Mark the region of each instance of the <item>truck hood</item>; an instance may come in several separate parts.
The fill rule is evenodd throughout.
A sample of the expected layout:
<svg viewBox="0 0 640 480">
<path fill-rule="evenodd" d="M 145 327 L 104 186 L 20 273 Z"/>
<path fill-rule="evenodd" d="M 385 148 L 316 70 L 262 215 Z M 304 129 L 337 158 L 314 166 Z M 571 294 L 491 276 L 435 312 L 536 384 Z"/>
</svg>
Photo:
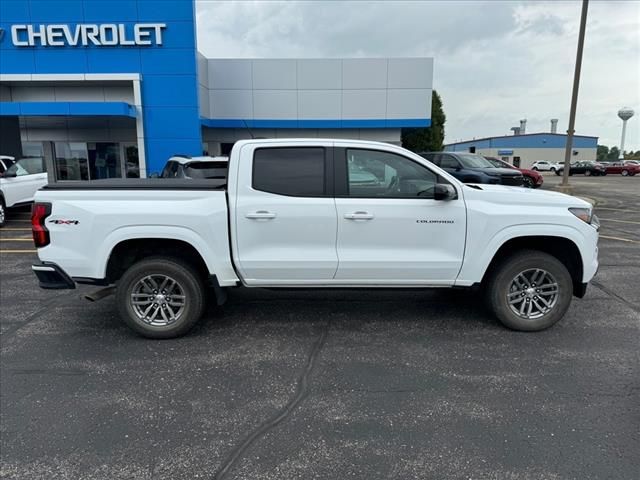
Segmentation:
<svg viewBox="0 0 640 480">
<path fill-rule="evenodd" d="M 539 205 L 551 205 L 573 207 L 589 208 L 593 205 L 577 197 L 553 191 L 491 184 L 481 184 L 473 186 L 466 185 L 464 190 L 465 198 L 482 200 L 500 204 Z"/>
</svg>

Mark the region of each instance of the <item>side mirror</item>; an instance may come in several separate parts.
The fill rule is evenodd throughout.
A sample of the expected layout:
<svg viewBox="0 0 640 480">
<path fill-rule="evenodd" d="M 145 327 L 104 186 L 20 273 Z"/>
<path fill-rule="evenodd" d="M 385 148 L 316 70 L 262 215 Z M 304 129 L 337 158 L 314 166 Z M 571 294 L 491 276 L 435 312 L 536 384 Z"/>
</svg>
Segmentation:
<svg viewBox="0 0 640 480">
<path fill-rule="evenodd" d="M 456 191 L 452 185 L 448 184 L 436 184 L 434 188 L 434 200 L 449 200 L 457 198 Z"/>
</svg>

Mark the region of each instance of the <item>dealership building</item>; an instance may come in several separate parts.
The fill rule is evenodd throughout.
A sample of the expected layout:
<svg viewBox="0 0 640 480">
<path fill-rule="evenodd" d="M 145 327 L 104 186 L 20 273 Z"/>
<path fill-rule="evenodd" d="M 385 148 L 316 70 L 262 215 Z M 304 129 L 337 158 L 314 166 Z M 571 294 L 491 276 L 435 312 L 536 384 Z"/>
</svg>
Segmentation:
<svg viewBox="0 0 640 480">
<path fill-rule="evenodd" d="M 80 180 L 145 175 L 160 171 L 170 155 L 226 154 L 238 138 L 317 137 L 369 139 L 399 144 L 401 128 L 430 126 L 433 58 L 283 59 L 208 59 L 197 50 L 194 0 L 1 0 L 0 5 L 0 155 L 44 157 L 55 180 Z"/>
<path fill-rule="evenodd" d="M 542 133 L 521 134 L 483 138 L 447 144 L 443 150 L 454 152 L 469 152 L 499 158 L 521 168 L 530 168 L 535 161 L 564 162 L 565 155 L 567 135 L 563 134 L 542 132 Z M 574 135 L 571 156 L 571 162 L 584 161 L 595 161 L 597 156 L 597 147 L 598 137 Z"/>
</svg>

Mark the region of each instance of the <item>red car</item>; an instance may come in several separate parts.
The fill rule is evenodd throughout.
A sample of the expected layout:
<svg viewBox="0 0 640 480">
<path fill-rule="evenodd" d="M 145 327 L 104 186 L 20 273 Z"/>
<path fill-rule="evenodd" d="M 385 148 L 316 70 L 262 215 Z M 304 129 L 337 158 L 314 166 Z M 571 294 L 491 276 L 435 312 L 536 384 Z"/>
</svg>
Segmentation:
<svg viewBox="0 0 640 480">
<path fill-rule="evenodd" d="M 523 186 L 527 188 L 539 188 L 543 183 L 543 176 L 538 172 L 533 170 L 517 168 L 509 163 L 500 159 L 493 157 L 484 157 L 493 165 L 498 168 L 508 168 L 515 169 L 521 172 L 523 176 Z"/>
<path fill-rule="evenodd" d="M 624 161 L 622 162 L 618 162 L 610 163 L 605 165 L 605 169 L 607 174 L 620 174 L 624 176 L 634 176 L 635 174 L 640 173 L 640 165 L 633 162 Z"/>
</svg>

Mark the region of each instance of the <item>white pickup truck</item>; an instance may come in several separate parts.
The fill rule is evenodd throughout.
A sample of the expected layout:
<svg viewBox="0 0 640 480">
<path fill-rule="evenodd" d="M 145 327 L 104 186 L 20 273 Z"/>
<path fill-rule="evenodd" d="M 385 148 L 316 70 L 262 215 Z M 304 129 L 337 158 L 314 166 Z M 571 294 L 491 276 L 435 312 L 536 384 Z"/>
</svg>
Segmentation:
<svg viewBox="0 0 640 480">
<path fill-rule="evenodd" d="M 32 226 L 40 263 L 32 266 L 43 288 L 74 288 L 76 282 L 115 287 L 117 305 L 124 321 L 137 332 L 152 339 L 184 335 L 202 316 L 208 295 L 223 303 L 227 288 L 243 285 L 247 287 L 387 288 L 394 287 L 481 287 L 494 314 L 509 328 L 528 331 L 545 329 L 562 318 L 574 296 L 582 297 L 598 266 L 598 223 L 588 202 L 559 193 L 496 185 L 465 185 L 420 156 L 391 144 L 353 140 L 280 139 L 239 141 L 234 146 L 229 159 L 227 179 L 205 180 L 142 179 L 50 184 L 37 193 L 32 215 Z"/>
</svg>

